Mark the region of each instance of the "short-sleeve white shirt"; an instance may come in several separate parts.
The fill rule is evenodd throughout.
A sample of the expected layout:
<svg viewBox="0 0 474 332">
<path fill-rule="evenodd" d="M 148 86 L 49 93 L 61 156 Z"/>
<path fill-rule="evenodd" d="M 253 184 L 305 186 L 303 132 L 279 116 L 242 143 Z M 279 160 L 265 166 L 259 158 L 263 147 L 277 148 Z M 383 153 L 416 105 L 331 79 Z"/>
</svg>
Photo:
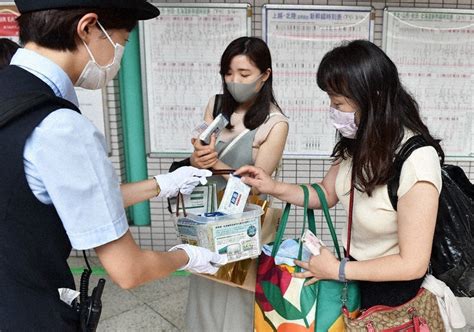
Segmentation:
<svg viewBox="0 0 474 332">
<path fill-rule="evenodd" d="M 388 195 L 387 185 L 376 186 L 370 198 L 367 194 L 354 190 L 353 218 L 350 255 L 358 260 L 365 260 L 399 253 L 398 236 L 397 213 L 393 208 Z M 432 183 L 440 193 L 442 184 L 440 162 L 436 151 L 433 147 L 427 146 L 415 150 L 405 162 L 401 171 L 399 188 L 397 193 L 399 198 L 406 194 L 417 182 L 424 181 Z M 349 209 L 349 192 L 350 192 L 352 160 L 348 159 L 341 162 L 336 179 L 336 193 L 347 214 Z M 343 245 L 347 244 L 347 225 L 343 228 L 342 235 Z M 405 141 L 411 135 L 406 135 Z"/>
</svg>

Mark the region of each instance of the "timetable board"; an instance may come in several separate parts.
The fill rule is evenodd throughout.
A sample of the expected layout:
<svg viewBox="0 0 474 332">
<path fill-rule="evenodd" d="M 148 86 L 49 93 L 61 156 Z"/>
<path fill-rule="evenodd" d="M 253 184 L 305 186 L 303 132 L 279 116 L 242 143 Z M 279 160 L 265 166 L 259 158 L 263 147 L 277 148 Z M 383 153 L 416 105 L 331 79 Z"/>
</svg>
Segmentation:
<svg viewBox="0 0 474 332">
<path fill-rule="evenodd" d="M 289 116 L 290 128 L 285 150 L 285 158 L 317 158 L 326 157 L 330 154 L 335 143 L 336 131 L 329 121 L 329 99 L 325 93 L 318 88 L 316 81 L 316 75 L 319 64 L 324 54 L 345 40 L 364 39 L 373 41 L 374 23 L 373 7 L 323 6 L 291 5 L 264 5 L 263 10 L 263 38 L 267 43 L 272 53 L 274 78 L 273 82 L 276 99 L 285 114 Z"/>
<path fill-rule="evenodd" d="M 192 4 L 188 3 L 176 4 L 160 3 L 160 14 L 157 18 L 143 22 L 140 31 L 142 62 L 143 93 L 145 113 L 147 145 L 147 153 L 163 156 L 187 153 L 192 152 L 191 137 L 192 130 L 203 121 L 205 108 L 211 96 L 222 92 L 222 81 L 219 72 L 220 57 L 229 43 L 239 37 L 251 35 L 251 10 L 249 4 Z"/>
<path fill-rule="evenodd" d="M 419 104 L 421 116 L 434 136 L 442 140 L 441 144 L 447 156 L 454 157 L 474 157 L 474 10 L 446 9 L 394 8 L 387 7 L 384 12 L 383 48 L 397 66 L 402 82 Z"/>
</svg>

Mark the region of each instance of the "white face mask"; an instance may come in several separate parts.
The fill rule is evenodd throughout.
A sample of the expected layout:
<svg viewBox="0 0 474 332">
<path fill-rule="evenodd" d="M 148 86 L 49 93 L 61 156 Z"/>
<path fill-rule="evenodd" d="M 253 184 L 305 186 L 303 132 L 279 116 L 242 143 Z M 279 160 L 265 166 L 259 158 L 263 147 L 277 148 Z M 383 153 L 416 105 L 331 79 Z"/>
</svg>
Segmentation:
<svg viewBox="0 0 474 332">
<path fill-rule="evenodd" d="M 357 131 L 358 127 L 355 122 L 355 112 L 343 112 L 331 107 L 330 108 L 330 118 L 334 127 L 341 133 L 341 135 L 347 138 L 354 139 Z"/>
<path fill-rule="evenodd" d="M 76 80 L 75 86 L 91 90 L 94 90 L 104 88 L 110 80 L 111 80 L 116 76 L 120 68 L 121 61 L 124 51 L 124 47 L 118 43 L 114 43 L 112 39 L 99 22 L 97 22 L 98 25 L 112 44 L 114 47 L 114 57 L 111 63 L 105 66 L 102 66 L 97 63 L 91 51 L 85 42 L 83 41 L 91 59 L 86 65 L 77 81 Z"/>
</svg>

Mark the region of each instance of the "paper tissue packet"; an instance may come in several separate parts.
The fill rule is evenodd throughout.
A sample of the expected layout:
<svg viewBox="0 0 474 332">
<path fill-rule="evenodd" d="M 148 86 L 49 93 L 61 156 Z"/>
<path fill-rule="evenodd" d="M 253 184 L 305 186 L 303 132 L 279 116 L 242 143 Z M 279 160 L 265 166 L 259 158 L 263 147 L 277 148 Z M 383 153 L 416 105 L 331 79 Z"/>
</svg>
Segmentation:
<svg viewBox="0 0 474 332">
<path fill-rule="evenodd" d="M 223 197 L 219 206 L 218 211 L 227 214 L 234 214 L 243 212 L 251 189 L 249 186 L 242 182 L 240 177 L 231 175 L 230 174 L 227 184 Z"/>
</svg>

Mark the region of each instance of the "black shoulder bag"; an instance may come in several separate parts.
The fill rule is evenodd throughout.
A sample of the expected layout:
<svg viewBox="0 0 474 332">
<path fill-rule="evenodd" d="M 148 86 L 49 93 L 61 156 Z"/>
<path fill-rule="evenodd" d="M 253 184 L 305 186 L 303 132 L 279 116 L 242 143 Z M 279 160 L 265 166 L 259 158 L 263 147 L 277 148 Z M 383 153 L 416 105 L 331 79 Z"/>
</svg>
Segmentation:
<svg viewBox="0 0 474 332">
<path fill-rule="evenodd" d="M 433 275 L 447 284 L 456 296 L 465 297 L 474 297 L 474 186 L 460 167 L 453 165 L 444 164 L 441 168 L 442 182 L 442 189 L 440 194 L 436 225 L 430 261 L 430 265 Z M 404 162 L 414 150 L 429 144 L 419 135 L 411 138 L 403 145 L 394 162 L 394 175 L 388 183 L 388 192 L 393 208 L 397 210 L 399 180 L 402 167 Z"/>
</svg>

